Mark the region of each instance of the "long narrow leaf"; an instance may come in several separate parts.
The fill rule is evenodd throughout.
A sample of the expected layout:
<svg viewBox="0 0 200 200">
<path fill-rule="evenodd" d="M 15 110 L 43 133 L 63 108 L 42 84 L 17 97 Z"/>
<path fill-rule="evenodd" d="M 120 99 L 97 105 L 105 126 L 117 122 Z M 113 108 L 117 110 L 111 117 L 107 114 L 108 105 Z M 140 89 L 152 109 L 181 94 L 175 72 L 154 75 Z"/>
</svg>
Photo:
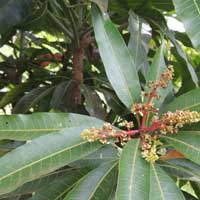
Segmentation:
<svg viewBox="0 0 200 200">
<path fill-rule="evenodd" d="M 193 162 L 187 159 L 182 159 L 183 158 L 179 159 L 173 159 L 169 160 L 159 163 L 159 167 L 160 165 L 168 174 L 178 178 L 182 180 L 188 180 L 198 182 L 200 182 L 200 166 Z"/>
<path fill-rule="evenodd" d="M 8 193 L 14 190 L 18 187 L 27 182 L 38 178 L 42 175 L 44 175 L 57 169 L 67 164 L 83 157 L 95 151 L 102 146 L 100 143 L 93 143 L 89 144 L 88 142 L 82 140 L 80 136 L 81 131 L 86 127 L 80 128 L 72 128 L 66 129 L 62 132 L 52 135 L 48 135 L 37 138 L 30 143 L 24 145 L 11 152 L 0 158 L 0 194 Z"/>
<path fill-rule="evenodd" d="M 33 113 L 35 114 L 27 115 L 16 115 L 0 116 L 0 140 L 6 139 L 17 140 L 22 141 L 31 140 L 37 137 L 47 134 L 57 132 L 69 127 L 79 127 L 80 125 L 90 127 L 94 125 L 95 124 L 96 126 L 101 125 L 104 123 L 102 121 L 95 118 L 83 115 L 76 114 L 58 113 Z"/>
<path fill-rule="evenodd" d="M 106 162 L 109 162 L 118 160 L 118 150 L 114 147 L 110 145 L 105 145 L 107 146 L 103 146 L 102 148 L 95 152 L 81 159 L 69 164 L 70 167 L 77 168 L 88 168 L 93 169 Z"/>
<path fill-rule="evenodd" d="M 104 64 L 107 75 L 116 93 L 123 103 L 129 108 L 131 107 L 133 103 L 140 100 L 140 93 L 141 89 L 140 87 L 139 80 L 136 67 L 122 37 L 119 32 L 114 25 L 110 20 L 107 15 L 102 16 L 99 10 L 94 5 L 92 8 L 92 17 L 95 34 L 96 39 L 98 44 L 101 57 Z"/>
<path fill-rule="evenodd" d="M 138 16 L 132 11 L 130 11 L 129 14 L 129 25 L 130 37 L 128 45 L 128 47 L 135 63 L 137 70 L 141 70 L 145 76 L 147 73 L 147 71 L 149 66 L 147 56 L 148 51 L 148 47 L 151 37 L 151 29 L 149 25 L 142 19 Z"/>
<path fill-rule="evenodd" d="M 118 183 L 116 195 L 116 200 L 169 200 L 167 199 L 174 200 L 185 200 L 182 194 L 173 181 L 160 167 L 154 164 L 149 163 L 142 158 L 140 148 L 140 140 L 132 140 L 127 144 L 122 153 L 120 161 Z"/>
<path fill-rule="evenodd" d="M 197 50 L 200 50 L 200 33 L 199 29 L 200 13 L 200 5 L 199 1 L 195 0 L 183 0 L 185 1 L 179 0 L 173 0 L 178 17 L 182 20 L 183 23 L 187 33 L 189 36 L 195 48 L 196 46 Z"/>
<path fill-rule="evenodd" d="M 92 171 L 87 175 L 81 179 L 73 190 L 66 196 L 64 200 L 71 200 L 80 199 L 84 200 L 99 199 L 108 199 L 112 190 L 112 188 L 116 179 L 116 163 L 111 162 L 101 165 Z"/>
<path fill-rule="evenodd" d="M 169 104 L 164 108 L 164 111 L 170 111 L 183 110 L 200 111 L 200 89 L 194 89 L 176 98 Z"/>
<path fill-rule="evenodd" d="M 187 67 L 188 71 L 189 72 L 194 84 L 195 84 L 196 87 L 198 87 L 198 82 L 199 82 L 197 74 L 194 69 L 190 62 L 189 61 L 186 55 L 181 46 L 177 41 L 173 33 L 173 32 L 168 30 L 166 33 L 166 34 L 174 45 L 175 48 L 177 52 L 180 57 L 185 63 Z"/>
<path fill-rule="evenodd" d="M 123 150 L 120 160 L 118 182 L 116 194 L 116 200 L 135 200 L 133 199 L 142 200 L 148 200 L 149 192 L 149 165 L 141 156 L 140 145 L 140 141 L 139 139 L 137 140 L 133 140 L 128 143 Z"/>
<path fill-rule="evenodd" d="M 84 175 L 88 172 L 88 170 L 67 168 L 69 169 L 61 169 L 51 173 L 33 181 L 28 182 L 24 184 L 16 190 L 10 193 L 6 194 L 0 196 L 0 199 L 8 198 L 12 198 L 14 199 L 23 195 L 28 194 L 35 193 L 34 198 L 36 197 L 37 198 L 42 199 L 42 194 L 44 199 L 45 198 L 49 195 L 49 193 L 53 196 L 57 196 L 61 193 L 58 192 L 64 188 L 63 187 L 67 190 L 69 182 L 71 182 L 71 183 Z M 62 188 L 59 191 L 58 187 L 57 189 L 52 189 L 57 184 Z M 47 192 L 49 187 L 52 191 L 51 192 Z"/>
<path fill-rule="evenodd" d="M 49 184 L 48 184 L 40 191 L 35 193 L 33 197 L 28 200 L 54 200 L 63 199 L 66 195 L 72 188 L 80 178 L 84 176 L 86 174 L 86 170 L 72 170 L 65 173 L 63 173 L 62 176 L 56 179 Z"/>
<path fill-rule="evenodd" d="M 174 181 L 158 166 L 153 164 L 151 164 L 150 169 L 150 184 L 149 182 L 150 187 L 150 191 L 149 200 L 185 200 L 184 196 L 183 195 L 176 185 Z"/>
<path fill-rule="evenodd" d="M 54 88 L 54 86 L 50 87 L 41 87 L 35 88 L 32 90 L 27 94 L 20 99 L 17 103 L 13 110 L 13 113 L 26 113 L 29 109 L 33 107 L 38 103 L 52 92 Z"/>
<path fill-rule="evenodd" d="M 171 145 L 185 155 L 186 157 L 195 162 L 198 164 L 200 164 L 200 131 L 180 131 L 178 134 L 170 136 L 163 136 Z"/>
</svg>

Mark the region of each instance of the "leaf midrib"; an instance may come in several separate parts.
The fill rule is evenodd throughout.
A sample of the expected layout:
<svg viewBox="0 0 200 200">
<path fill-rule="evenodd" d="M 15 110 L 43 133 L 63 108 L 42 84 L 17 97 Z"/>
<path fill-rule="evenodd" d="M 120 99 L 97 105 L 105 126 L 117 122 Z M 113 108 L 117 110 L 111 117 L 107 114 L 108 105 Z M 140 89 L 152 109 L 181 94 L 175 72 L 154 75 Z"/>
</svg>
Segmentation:
<svg viewBox="0 0 200 200">
<path fill-rule="evenodd" d="M 197 0 L 193 0 L 193 2 L 195 6 L 195 8 L 196 8 L 200 18 L 200 10 L 196 1 Z"/>
<path fill-rule="evenodd" d="M 158 189 L 159 188 L 162 200 L 166 200 L 165 199 L 162 189 L 159 179 L 158 175 L 157 174 L 156 170 L 154 166 L 154 164 L 151 164 L 155 177 L 158 185 Z"/>
<path fill-rule="evenodd" d="M 64 129 L 68 127 L 64 127 L 62 128 L 56 128 L 42 129 L 44 128 L 40 129 L 19 129 L 15 130 L 13 129 L 7 130 L 9 129 L 3 130 L 5 129 L 0 129 L 0 132 L 38 132 L 53 131 L 59 131 Z"/>
<path fill-rule="evenodd" d="M 103 177 L 102 175 L 102 177 L 97 184 L 93 191 L 90 195 L 88 199 L 89 200 L 91 200 L 97 189 L 100 185 L 104 179 L 113 169 L 117 164 L 117 162 L 114 164 L 113 165 L 104 175 Z"/>
<path fill-rule="evenodd" d="M 140 20 L 138 16 L 139 15 L 136 16 L 139 26 L 139 31 L 138 29 L 137 34 L 136 39 L 137 37 L 136 42 L 137 40 L 136 49 L 135 62 L 136 63 L 138 64 L 137 60 L 138 60 L 139 45 L 139 43 L 141 37 L 140 36 L 141 32 L 140 34 L 141 30 Z"/>
<path fill-rule="evenodd" d="M 162 137 L 169 139 L 170 140 L 176 141 L 174 142 L 180 143 L 184 145 L 189 147 L 194 150 L 200 152 L 200 149 L 189 144 L 181 140 L 176 139 L 171 137 L 165 136 Z"/>
<path fill-rule="evenodd" d="M 112 46 L 110 42 L 109 37 L 107 34 L 105 27 L 102 21 L 103 20 L 100 20 L 103 27 L 103 31 L 105 35 L 106 39 L 107 37 L 108 43 L 111 48 L 112 53 L 115 55 L 115 63 L 117 59 L 117 62 L 118 60 L 118 55 L 117 57 Z M 123 82 L 124 80 L 125 85 L 127 88 L 128 95 L 129 97 L 132 101 L 133 104 L 134 101 L 133 96 L 131 94 L 130 90 L 128 86 L 128 84 L 125 78 L 123 77 Z M 122 70 L 120 62 L 118 62 L 116 63 L 116 67 L 117 65 L 121 75 L 122 73 L 123 75 L 124 76 L 124 72 Z M 130 57 L 129 51 L 127 52 L 129 55 L 130 60 L 134 67 L 134 63 L 132 63 L 132 59 Z M 101 15 L 100 18 L 102 18 Z"/>
<path fill-rule="evenodd" d="M 176 169 L 177 170 L 181 170 L 195 177 L 198 177 L 200 181 L 200 175 L 193 173 L 192 171 L 181 166 L 176 166 L 168 164 L 159 164 L 159 166 L 170 168 Z"/>
<path fill-rule="evenodd" d="M 193 104 L 190 106 L 186 106 L 188 107 L 183 108 L 184 110 L 192 108 L 200 105 L 200 103 L 195 103 L 197 104 Z"/>
<path fill-rule="evenodd" d="M 51 157 L 61 153 L 70 149 L 74 148 L 74 147 L 82 145 L 87 143 L 88 142 L 84 141 L 82 142 L 81 142 L 77 144 L 71 146 L 63 149 L 59 151 L 53 153 L 47 156 L 43 157 L 40 159 L 30 163 L 12 172 L 7 174 L 8 175 L 2 176 L 0 177 L 0 181 L 5 180 L 3 179 L 7 178 L 12 175 L 18 173 L 18 172 L 23 170 L 35 164 Z"/>
<path fill-rule="evenodd" d="M 134 153 L 133 157 L 132 166 L 130 180 L 130 185 L 128 186 L 131 186 L 131 191 L 129 193 L 129 200 L 133 200 L 132 197 L 132 192 L 131 192 L 133 189 L 132 184 L 133 186 L 133 179 L 135 171 L 136 160 L 138 151 L 139 143 L 140 145 L 140 140 L 138 140 L 136 144 Z"/>
</svg>

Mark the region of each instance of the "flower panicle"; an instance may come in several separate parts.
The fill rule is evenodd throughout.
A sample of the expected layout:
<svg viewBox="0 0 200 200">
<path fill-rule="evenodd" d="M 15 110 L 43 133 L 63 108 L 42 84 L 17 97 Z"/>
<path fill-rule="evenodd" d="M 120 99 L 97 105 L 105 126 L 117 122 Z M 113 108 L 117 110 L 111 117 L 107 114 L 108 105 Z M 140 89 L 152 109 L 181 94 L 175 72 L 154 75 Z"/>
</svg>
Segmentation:
<svg viewBox="0 0 200 200">
<path fill-rule="evenodd" d="M 169 81 L 173 79 L 174 74 L 174 70 L 172 66 L 171 66 L 169 67 L 168 67 L 166 71 L 165 71 L 161 74 L 159 79 L 158 81 L 150 82 L 149 84 L 149 88 L 152 88 L 150 89 L 155 90 L 159 88 L 160 87 L 164 89 L 166 89 L 169 83 Z"/>
<path fill-rule="evenodd" d="M 158 113 L 159 110 L 158 109 L 154 107 L 153 103 L 145 104 L 140 103 L 136 103 L 132 106 L 131 110 L 133 114 L 140 114 L 138 115 L 143 116 L 143 115 L 144 112 L 155 113 L 153 114 Z"/>
<path fill-rule="evenodd" d="M 200 121 L 200 115 L 199 113 L 195 111 L 185 110 L 177 110 L 174 112 L 168 112 L 163 114 L 162 117 L 160 129 L 161 134 L 173 133 L 177 133 L 179 128 L 182 128 L 184 125 L 189 124 L 195 123 Z"/>
<path fill-rule="evenodd" d="M 81 137 L 91 142 L 98 141 L 104 144 L 109 143 L 111 138 L 117 138 L 117 140 L 122 146 L 128 142 L 132 137 L 138 134 L 141 140 L 142 146 L 142 156 L 147 162 L 153 163 L 166 153 L 166 149 L 163 143 L 159 139 L 160 135 L 172 134 L 177 133 L 180 128 L 187 124 L 195 123 L 200 121 L 200 115 L 197 111 L 183 110 L 177 110 L 174 112 L 169 111 L 159 116 L 158 109 L 154 105 L 152 101 L 155 97 L 158 101 L 160 97 L 158 94 L 158 88 L 167 88 L 168 82 L 173 79 L 174 72 L 173 68 L 169 67 L 166 71 L 162 73 L 158 81 L 150 82 L 149 85 L 150 92 L 143 92 L 142 95 L 146 98 L 144 103 L 134 103 L 131 110 L 133 114 L 141 116 L 141 124 L 140 128 L 136 130 L 131 130 L 134 126 L 133 122 L 123 121 L 119 125 L 123 127 L 126 127 L 127 131 L 116 131 L 110 123 L 105 123 L 101 128 L 97 128 L 93 127 L 85 130 L 81 133 Z M 150 125 L 147 128 L 146 121 L 150 112 L 152 116 Z"/>
<path fill-rule="evenodd" d="M 129 130 L 134 126 L 132 122 L 129 122 L 125 120 L 125 121 L 120 124 L 124 126 L 127 128 L 127 131 L 119 130 L 121 131 L 116 131 L 112 126 L 110 123 L 105 123 L 101 128 L 97 128 L 93 127 L 85 130 L 81 133 L 81 137 L 84 139 L 88 140 L 90 142 L 99 141 L 104 144 L 111 142 L 108 140 L 112 138 L 117 138 L 121 145 L 123 146 L 127 141 L 131 139 L 131 136 L 135 135 L 139 133 L 139 130 Z"/>
<path fill-rule="evenodd" d="M 101 128 L 97 128 L 93 127 L 85 130 L 81 133 L 81 137 L 84 139 L 88 140 L 90 142 L 99 141 L 103 144 L 105 144 L 109 141 L 106 139 L 113 137 L 114 137 L 116 130 L 115 131 L 110 123 L 105 123 Z"/>
<path fill-rule="evenodd" d="M 157 135 L 152 136 L 148 134 L 146 134 L 144 138 L 145 144 L 146 144 L 145 147 L 142 147 L 142 157 L 146 159 L 145 160 L 151 163 L 153 163 L 158 160 L 160 156 L 165 154 L 166 153 L 166 149 L 163 147 L 163 143 L 159 140 Z"/>
<path fill-rule="evenodd" d="M 160 79 L 157 81 L 150 81 L 149 84 L 149 88 L 152 90 L 148 93 L 143 91 L 141 95 L 146 97 L 147 99 L 146 103 L 137 103 L 133 104 L 132 108 L 131 110 L 133 114 L 138 114 L 142 116 L 146 112 L 154 113 L 154 114 L 158 113 L 158 108 L 155 108 L 152 102 L 152 99 L 155 98 L 158 100 L 160 99 L 160 95 L 158 95 L 157 91 L 159 87 L 163 88 L 163 89 L 167 88 L 167 86 L 170 80 L 172 80 L 174 75 L 174 71 L 173 67 L 169 67 L 167 70 L 160 75 Z"/>
</svg>

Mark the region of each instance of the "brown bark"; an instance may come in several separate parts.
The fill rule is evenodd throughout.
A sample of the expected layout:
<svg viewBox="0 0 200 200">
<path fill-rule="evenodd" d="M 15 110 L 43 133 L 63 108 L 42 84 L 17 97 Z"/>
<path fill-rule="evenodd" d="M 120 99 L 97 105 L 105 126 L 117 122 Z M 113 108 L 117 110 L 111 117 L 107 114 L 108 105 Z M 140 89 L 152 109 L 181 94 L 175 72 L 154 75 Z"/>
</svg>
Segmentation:
<svg viewBox="0 0 200 200">
<path fill-rule="evenodd" d="M 81 104 L 81 94 L 80 87 L 83 82 L 83 70 L 84 52 L 84 48 L 76 48 L 78 49 L 74 49 L 73 54 L 73 71 L 72 78 L 73 82 L 72 93 L 72 97 L 74 105 L 78 105 Z"/>
<path fill-rule="evenodd" d="M 84 66 L 83 67 L 84 61 L 84 50 L 90 43 L 94 41 L 94 38 L 89 35 L 91 34 L 85 34 L 80 40 L 80 47 L 73 50 L 73 64 L 72 81 L 72 93 L 71 93 L 74 106 L 79 105 L 80 105 L 82 101 L 81 96 L 81 92 L 80 87 L 84 80 L 83 74 L 83 70 Z"/>
</svg>

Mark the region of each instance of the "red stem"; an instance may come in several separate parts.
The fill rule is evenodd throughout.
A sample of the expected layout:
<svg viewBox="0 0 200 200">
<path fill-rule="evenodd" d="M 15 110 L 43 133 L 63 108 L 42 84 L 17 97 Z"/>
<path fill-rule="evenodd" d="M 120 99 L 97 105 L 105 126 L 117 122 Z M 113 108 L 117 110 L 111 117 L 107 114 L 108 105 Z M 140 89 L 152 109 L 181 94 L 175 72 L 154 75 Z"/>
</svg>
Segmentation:
<svg viewBox="0 0 200 200">
<path fill-rule="evenodd" d="M 145 129 L 145 126 L 147 125 L 145 125 L 148 113 L 145 111 L 143 111 L 143 115 L 141 125 L 141 129 Z"/>
<path fill-rule="evenodd" d="M 137 134 L 140 133 L 140 130 L 130 130 L 125 133 L 129 136 L 132 136 Z"/>
<path fill-rule="evenodd" d="M 159 129 L 162 123 L 160 122 L 156 122 L 158 123 L 155 123 L 150 126 L 149 127 L 137 130 L 131 130 L 123 132 L 124 131 L 114 133 L 113 136 L 112 136 L 105 134 L 99 134 L 98 137 L 101 138 L 116 137 L 123 137 L 124 135 L 129 136 L 138 135 L 136 134 L 142 133 L 151 132 Z"/>
<path fill-rule="evenodd" d="M 160 129 L 162 122 L 157 122 L 155 123 L 150 126 L 141 130 L 144 132 L 152 132 L 156 130 Z"/>
<path fill-rule="evenodd" d="M 143 115 L 141 125 L 141 129 L 145 129 L 146 125 L 146 121 L 148 114 L 148 112 L 144 111 L 143 110 Z M 156 92 L 157 88 L 154 88 L 150 94 L 149 94 L 146 105 L 149 105 L 154 97 L 155 97 Z"/>
<path fill-rule="evenodd" d="M 113 136 L 108 135 L 104 134 L 99 134 L 98 137 L 101 138 L 105 139 L 111 137 L 123 137 L 125 135 L 129 137 L 140 133 L 140 130 L 128 130 L 130 131 L 122 132 L 117 132 L 113 134 Z"/>
</svg>

